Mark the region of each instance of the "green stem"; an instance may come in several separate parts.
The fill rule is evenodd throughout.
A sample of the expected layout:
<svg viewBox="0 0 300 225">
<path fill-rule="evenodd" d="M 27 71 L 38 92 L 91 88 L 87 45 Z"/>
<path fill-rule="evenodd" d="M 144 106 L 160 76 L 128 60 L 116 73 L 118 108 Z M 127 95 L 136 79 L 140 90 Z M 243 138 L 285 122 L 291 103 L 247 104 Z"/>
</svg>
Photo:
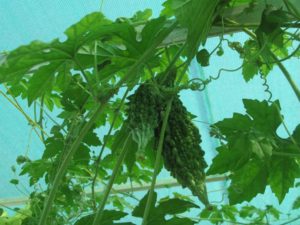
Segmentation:
<svg viewBox="0 0 300 225">
<path fill-rule="evenodd" d="M 52 207 L 52 204 L 59 187 L 61 179 L 62 179 L 69 164 L 75 152 L 78 148 L 81 142 L 90 129 L 91 128 L 98 117 L 98 116 L 103 110 L 105 105 L 101 104 L 96 110 L 92 117 L 91 118 L 85 125 L 74 142 L 71 146 L 69 151 L 64 158 L 62 163 L 57 172 L 55 178 L 54 178 L 52 187 L 50 189 L 49 195 L 47 196 L 43 210 L 39 221 L 39 225 L 45 225 L 49 214 Z"/>
<path fill-rule="evenodd" d="M 119 156 L 118 160 L 115 165 L 111 176 L 107 185 L 104 192 L 104 195 L 101 201 L 100 205 L 96 214 L 93 222 L 92 225 L 97 225 L 101 224 L 101 221 L 102 219 L 105 206 L 107 200 L 111 190 L 116 176 L 119 171 L 120 168 L 127 152 L 129 148 L 127 147 L 126 149 L 126 145 L 129 138 L 131 134 L 128 134 L 128 135 L 125 141 L 120 155 Z"/>
<path fill-rule="evenodd" d="M 44 106 L 44 94 L 41 98 L 40 109 L 40 117 L 38 123 L 42 130 L 43 128 L 43 122 Z M 44 143 L 45 142 L 45 138 L 43 132 L 41 132 L 41 136 Z"/>
<path fill-rule="evenodd" d="M 235 221 L 226 220 L 222 218 L 203 218 L 199 217 L 201 218 L 195 218 L 193 219 L 200 222 L 200 223 L 204 221 L 209 221 L 214 223 L 215 224 L 216 222 L 224 223 L 228 222 L 226 223 L 231 224 L 248 225 L 253 225 L 253 223 L 247 223 Z M 218 224 L 220 223 L 216 223 Z"/>
<path fill-rule="evenodd" d="M 183 51 L 186 46 L 186 42 L 185 44 L 183 44 L 179 50 L 178 50 L 176 54 L 173 58 L 171 62 L 169 64 L 164 73 L 164 75 L 165 75 L 169 72 L 170 72 L 173 67 L 175 66 L 177 61 L 180 56 L 181 52 Z M 164 76 L 161 81 L 161 84 L 164 83 L 165 79 L 166 76 L 165 76 Z M 183 75 L 185 74 L 183 73 L 179 79 L 179 81 L 181 80 Z"/>
<path fill-rule="evenodd" d="M 300 154 L 292 153 L 278 152 L 274 151 L 272 154 L 274 155 L 283 156 L 289 157 L 300 158 Z"/>
<path fill-rule="evenodd" d="M 258 28 L 260 24 L 258 23 L 250 23 L 238 24 L 234 24 L 226 23 L 228 24 L 224 24 L 224 26 L 221 24 L 214 24 L 213 26 L 217 27 L 232 28 L 236 28 L 235 31 L 241 30 L 245 28 L 252 29 Z M 282 26 L 280 27 L 289 28 L 299 28 L 300 26 L 300 24 L 290 23 L 285 23 L 280 25 Z"/>
<path fill-rule="evenodd" d="M 296 221 L 300 219 L 300 216 L 297 217 L 293 219 L 288 221 L 281 224 L 279 225 L 286 225 L 291 224 L 291 223 Z"/>
<path fill-rule="evenodd" d="M 166 109 L 162 127 L 160 134 L 158 146 L 154 168 L 154 171 L 148 197 L 143 217 L 142 225 L 146 225 L 149 214 L 153 196 L 156 180 L 159 171 L 159 167 L 161 159 L 162 150 L 163 148 L 163 144 L 165 133 L 166 128 L 172 104 L 173 98 L 171 98 L 168 103 Z M 189 65 L 192 60 L 192 58 L 188 58 L 184 68 L 178 79 L 175 85 L 179 85 L 179 84 L 183 77 Z M 172 61 L 168 67 L 166 71 L 168 71 L 172 68 L 180 54 L 187 44 L 185 43 L 175 56 Z"/>
<path fill-rule="evenodd" d="M 74 58 L 74 60 L 76 64 L 79 68 L 84 78 L 85 79 L 88 86 L 88 89 L 94 99 L 96 99 L 95 91 L 94 90 L 89 79 L 87 74 L 85 72 L 83 68 L 80 64 L 77 59 Z"/>
<path fill-rule="evenodd" d="M 97 41 L 95 41 L 94 48 L 94 52 L 95 50 L 94 55 L 94 73 L 96 80 L 96 85 L 99 85 L 100 81 L 99 83 L 98 72 L 98 67 L 97 52 Z"/>
<path fill-rule="evenodd" d="M 47 136 L 48 136 L 48 134 L 32 119 L 31 119 L 29 115 L 28 116 L 24 110 L 23 110 L 14 97 L 12 98 L 16 101 L 15 102 L 8 97 L 5 93 L 0 90 L 0 94 L 5 98 L 25 117 L 29 124 L 33 127 L 34 131 L 42 142 L 44 142 L 43 141 L 42 137 L 41 137 L 36 129 L 37 128 Z"/>
<path fill-rule="evenodd" d="M 289 59 L 299 52 L 300 48 L 300 43 L 294 51 L 293 49 L 293 52 L 289 55 L 286 57 L 279 59 L 277 59 L 276 61 L 272 61 L 268 63 L 276 63 L 285 61 Z"/>
<path fill-rule="evenodd" d="M 284 120 L 284 118 L 281 114 L 279 106 L 276 103 L 275 106 L 277 110 L 281 120 L 283 126 L 285 130 L 288 135 L 288 136 L 292 143 L 296 146 L 299 151 L 300 151 L 300 150 L 299 146 L 297 142 L 289 130 Z"/>
<path fill-rule="evenodd" d="M 278 61 L 277 57 L 273 54 L 272 55 L 273 59 L 277 62 L 276 63 L 282 72 L 289 83 L 298 99 L 299 102 L 300 100 L 300 91 L 296 84 L 292 78 L 290 74 L 282 63 Z"/>
<path fill-rule="evenodd" d="M 166 37 L 174 30 L 177 25 L 177 22 L 173 22 L 169 27 L 158 34 L 156 38 L 154 43 L 150 46 L 133 66 L 129 69 L 124 78 L 119 81 L 115 89 L 110 91 L 105 98 L 102 99 L 100 106 L 98 106 L 90 120 L 85 124 L 80 133 L 74 142 L 71 146 L 69 151 L 61 165 L 58 170 L 55 176 L 52 187 L 50 190 L 49 194 L 46 199 L 43 211 L 42 212 L 39 223 L 38 225 L 45 225 L 53 203 L 54 199 L 59 187 L 61 181 L 73 156 L 78 148 L 81 142 L 98 117 L 98 114 L 102 113 L 107 104 L 109 100 L 123 84 L 131 78 L 136 75 L 140 68 L 148 61 L 151 56 L 153 56 L 157 48 Z"/>
<path fill-rule="evenodd" d="M 66 134 L 67 132 L 62 125 L 57 122 L 59 121 L 57 121 L 53 118 L 52 117 L 49 113 L 48 114 L 45 107 L 43 107 L 43 115 L 47 117 L 50 121 L 59 127 L 60 127 L 60 130 L 61 128 Z M 41 108 L 41 105 L 38 101 L 37 103 Z"/>
<path fill-rule="evenodd" d="M 171 99 L 170 99 L 167 105 L 165 113 L 161 131 L 160 130 L 160 135 L 159 140 L 155 163 L 153 176 L 146 205 L 143 217 L 143 220 L 142 225 L 146 225 L 150 210 L 152 200 L 155 186 L 157 176 L 159 171 L 161 158 L 165 133 L 170 112 L 173 98 Z"/>
<path fill-rule="evenodd" d="M 162 151 L 165 132 L 172 104 L 173 98 L 172 98 L 168 101 L 167 105 L 163 122 L 162 127 L 160 134 L 158 146 L 155 162 L 151 185 L 149 191 L 149 193 L 146 205 L 143 217 L 142 225 L 146 225 L 150 210 L 152 200 L 155 186 L 156 180 L 159 170 L 159 166 L 160 164 Z M 169 72 L 174 65 L 177 59 L 179 58 L 180 54 L 187 44 L 185 43 L 179 50 L 171 62 L 166 70 L 166 74 Z M 188 58 L 187 62 L 185 67 L 180 75 L 179 79 L 177 80 L 176 85 L 178 85 L 182 79 L 187 69 L 190 62 L 191 62 L 192 58 Z"/>
<path fill-rule="evenodd" d="M 290 74 L 285 67 L 271 51 L 269 49 L 269 54 L 271 55 L 275 62 L 278 66 L 282 72 L 292 88 L 299 101 L 300 101 L 300 91 L 295 83 L 292 78 Z M 294 138 L 289 131 L 285 123 L 283 118 L 280 113 L 280 109 L 277 107 L 276 107 L 278 111 L 281 118 L 281 120 L 287 133 L 289 136 L 289 137 L 296 147 L 297 145 L 298 149 L 299 147 L 297 143 Z M 249 35 L 249 36 L 255 40 L 257 39 L 255 34 L 251 31 L 245 28 L 244 27 L 243 31 Z M 229 20 L 228 21 L 234 24 L 238 24 L 235 21 Z"/>
<path fill-rule="evenodd" d="M 94 175 L 91 187 L 91 191 L 92 199 L 94 207 L 95 208 L 96 208 L 95 195 L 95 187 L 96 181 L 98 174 L 98 170 L 101 158 L 102 158 L 103 153 L 108 141 L 108 138 L 107 138 L 103 140 L 105 141 L 104 142 L 101 148 L 99 155 L 96 160 L 95 163 L 96 166 L 95 171 L 95 175 Z M 129 92 L 129 88 L 128 88 L 123 96 L 120 104 L 118 108 L 116 109 L 113 120 L 110 127 L 109 132 L 108 130 L 107 136 L 110 136 L 113 129 L 115 123 L 118 117 L 120 110 L 123 105 L 126 98 Z"/>
<path fill-rule="evenodd" d="M 278 66 L 289 83 L 298 99 L 300 102 L 300 91 L 296 84 L 292 78 L 290 74 L 285 67 L 271 51 L 269 49 L 269 52 L 271 56 L 274 60 L 275 62 Z M 245 28 L 242 30 L 249 35 L 251 37 L 256 40 L 257 39 L 255 34 L 251 31 Z M 235 24 L 238 24 L 234 21 L 230 20 L 229 21 Z"/>
</svg>

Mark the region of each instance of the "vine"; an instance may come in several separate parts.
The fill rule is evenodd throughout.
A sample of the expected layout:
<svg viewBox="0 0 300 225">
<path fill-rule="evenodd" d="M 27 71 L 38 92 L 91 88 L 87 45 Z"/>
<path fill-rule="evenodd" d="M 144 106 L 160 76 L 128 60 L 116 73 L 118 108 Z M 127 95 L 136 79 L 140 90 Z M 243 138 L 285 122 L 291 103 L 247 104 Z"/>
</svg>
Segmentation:
<svg viewBox="0 0 300 225">
<path fill-rule="evenodd" d="M 46 43 L 35 41 L 0 56 L 0 82 L 6 92 L 0 89 L 0 94 L 22 114 L 32 128 L 29 135 L 34 132 L 45 146 L 41 158 L 33 160 L 28 157 L 29 139 L 25 155 L 17 158 L 20 174 L 28 176 L 30 186 L 34 187 L 29 195 L 27 205 L 21 209 L 4 208 L 14 211 L 16 215 L 10 216 L 0 208 L 0 224 L 16 225 L 23 224 L 53 225 L 116 224 L 130 218 L 128 225 L 132 225 L 137 217 L 143 225 L 164 224 L 198 224 L 205 220 L 215 224 L 229 223 L 236 224 L 288 224 L 298 220 L 297 211 L 300 207 L 299 198 L 293 202 L 294 217 L 290 218 L 272 206 L 267 206 L 263 209 L 250 205 L 238 204 L 250 201 L 259 194 L 264 194 L 268 186 L 281 204 L 289 190 L 300 187 L 296 183 L 300 173 L 299 157 L 300 135 L 300 125 L 296 126 L 293 132 L 287 126 L 287 119 L 281 113 L 280 101 L 275 99 L 268 81 L 268 76 L 277 65 L 300 102 L 300 92 L 297 81 L 283 63 L 300 56 L 299 33 L 300 5 L 284 0 L 279 7 L 271 1 L 265 4 L 241 0 L 188 0 L 183 4 L 179 1 L 165 0 L 160 16 L 151 19 L 151 10 L 140 11 L 130 18 L 121 18 L 111 21 L 99 12 L 89 14 L 65 31 L 66 40 Z M 220 140 L 216 155 L 205 175 L 223 174 L 222 179 L 228 181 L 225 187 L 219 190 L 209 190 L 208 193 L 223 192 L 220 201 L 212 201 L 215 205 L 209 205 L 200 198 L 206 208 L 191 196 L 175 194 L 158 199 L 155 189 L 159 173 L 164 167 L 168 168 L 163 154 L 172 116 L 172 102 L 182 90 L 203 91 L 213 82 L 223 77 L 222 72 L 240 72 L 246 82 L 250 82 L 255 75 L 260 77 L 266 100 L 243 99 L 245 114 L 233 112 L 233 116 L 212 124 L 208 121 L 195 120 L 193 115 L 187 113 L 190 121 L 200 122 L 210 126 L 210 135 Z M 128 107 L 138 108 L 137 112 L 148 114 L 149 108 L 138 104 L 128 106 L 129 94 L 137 88 L 150 83 L 156 95 L 164 97 L 164 108 L 159 113 L 159 129 L 148 121 L 141 125 L 127 122 L 131 118 L 126 112 Z M 189 79 L 189 67 L 194 57 L 202 67 L 209 67 L 214 57 L 223 57 L 228 49 L 236 52 L 242 62 L 236 69 L 219 68 L 216 75 L 211 75 L 204 79 L 200 78 Z M 147 194 L 140 200 L 132 190 L 135 183 L 150 184 Z M 251 13 L 261 20 L 254 22 L 239 22 L 240 15 L 234 15 L 236 9 L 242 9 L 244 14 Z M 227 34 L 238 31 L 248 34 L 249 39 L 242 43 Z M 211 51 L 206 43 L 208 37 L 217 33 L 220 39 Z M 10 181 L 21 193 L 24 185 L 17 179 L 16 168 L 12 167 L 15 177 Z M 18 103 L 27 99 L 29 110 L 33 110 L 33 117 Z M 277 128 L 282 125 L 288 138 L 281 138 L 277 133 Z M 129 184 L 124 193 L 114 187 L 118 184 Z M 95 189 L 99 186 L 104 187 L 103 193 L 99 195 Z M 169 76 L 174 69 L 178 72 L 177 78 Z M 224 205 L 225 194 L 230 202 Z M 162 85 L 172 82 L 174 78 L 174 85 Z M 129 197 L 134 203 L 125 202 Z M 198 190 L 192 190 L 193 195 Z M 100 6 L 102 11 L 103 1 Z"/>
</svg>

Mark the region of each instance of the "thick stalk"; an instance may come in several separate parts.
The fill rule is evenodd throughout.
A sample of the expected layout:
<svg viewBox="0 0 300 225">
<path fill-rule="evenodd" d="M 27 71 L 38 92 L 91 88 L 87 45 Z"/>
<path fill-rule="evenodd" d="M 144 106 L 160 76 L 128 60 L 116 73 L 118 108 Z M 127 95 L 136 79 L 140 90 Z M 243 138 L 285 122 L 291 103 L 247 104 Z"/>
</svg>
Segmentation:
<svg viewBox="0 0 300 225">
<path fill-rule="evenodd" d="M 159 140 L 155 163 L 153 176 L 146 205 L 143 217 L 143 220 L 142 225 L 146 225 L 150 210 L 152 200 L 155 186 L 156 180 L 159 170 L 163 146 L 164 138 L 167 124 L 171 108 L 173 99 L 174 98 L 170 99 L 167 105 L 165 113 L 161 131 L 160 130 L 160 135 Z"/>
<path fill-rule="evenodd" d="M 40 112 L 40 117 L 38 123 L 40 126 L 42 130 L 43 128 L 43 120 L 44 104 L 44 96 L 41 97 Z M 43 132 L 41 132 L 41 136 L 43 140 L 43 142 L 45 142 L 45 138 Z"/>
<path fill-rule="evenodd" d="M 275 151 L 271 154 L 275 155 L 289 157 L 296 158 L 300 158 L 300 154 L 292 153 L 278 152 Z"/>
<path fill-rule="evenodd" d="M 106 187 L 104 193 L 104 195 L 101 201 L 100 205 L 96 214 L 92 225 L 97 225 L 101 224 L 101 221 L 103 214 L 105 206 L 107 200 L 111 190 L 116 176 L 119 171 L 120 168 L 124 159 L 129 148 L 127 147 L 126 149 L 126 145 L 129 138 L 131 134 L 129 133 L 124 143 L 122 150 L 120 154 L 117 162 L 115 166 L 114 167 L 112 174 Z"/>
<path fill-rule="evenodd" d="M 105 105 L 101 104 L 96 110 L 92 117 L 85 125 L 74 142 L 71 146 L 69 151 L 63 160 L 60 167 L 59 168 L 53 181 L 53 184 L 50 190 L 49 194 L 46 199 L 44 208 L 41 215 L 39 222 L 39 225 L 45 225 L 49 214 L 52 207 L 53 202 L 59 186 L 60 182 L 63 177 L 71 159 L 75 152 L 78 148 L 82 140 L 93 125 L 96 120 L 98 116 L 103 110 Z"/>
</svg>

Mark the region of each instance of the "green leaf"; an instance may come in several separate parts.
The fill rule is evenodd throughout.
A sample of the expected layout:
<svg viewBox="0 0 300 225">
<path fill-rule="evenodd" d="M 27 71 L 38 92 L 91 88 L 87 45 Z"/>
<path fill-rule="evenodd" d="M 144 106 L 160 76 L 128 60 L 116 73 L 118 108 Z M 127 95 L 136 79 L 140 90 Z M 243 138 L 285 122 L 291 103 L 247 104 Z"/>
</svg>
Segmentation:
<svg viewBox="0 0 300 225">
<path fill-rule="evenodd" d="M 28 157 L 27 156 L 19 155 L 16 160 L 17 164 L 20 165 L 26 162 L 30 161 Z"/>
<path fill-rule="evenodd" d="M 32 162 L 27 162 L 24 164 L 20 173 L 20 175 L 23 175 L 28 174 L 30 177 L 30 186 L 34 185 L 39 179 L 43 177 L 45 173 L 47 173 L 50 169 L 52 165 L 53 164 L 48 161 L 44 160 L 40 159 L 41 160 L 30 161 Z"/>
<path fill-rule="evenodd" d="M 14 166 L 11 166 L 11 169 L 14 174 L 16 171 L 16 166 L 12 165 Z"/>
<path fill-rule="evenodd" d="M 120 224 L 113 221 L 118 220 L 119 220 L 127 215 L 127 213 L 119 211 L 113 210 L 104 210 L 103 215 L 101 222 L 101 225 L 111 225 Z M 94 214 L 90 214 L 90 215 L 85 216 L 80 219 L 76 221 L 74 225 L 83 225 L 92 224 L 94 219 Z M 133 225 L 132 223 L 131 223 L 126 223 L 124 224 Z"/>
<path fill-rule="evenodd" d="M 298 197 L 296 197 L 298 198 L 294 201 L 292 209 L 295 209 L 293 210 L 298 209 L 300 208 L 300 196 Z"/>
<path fill-rule="evenodd" d="M 285 196 L 289 190 L 289 188 L 293 187 L 295 179 L 299 176 L 300 172 L 300 168 L 297 162 L 296 162 L 294 158 L 273 156 L 271 161 L 270 170 L 270 175 L 268 181 L 270 185 L 273 192 L 274 192 L 280 203 L 283 201 Z"/>
<path fill-rule="evenodd" d="M 66 34 L 67 38 L 67 39 L 64 43 L 65 46 L 67 46 L 70 52 L 77 52 L 80 47 L 87 43 L 91 41 L 93 41 L 97 38 L 100 38 L 105 35 L 110 34 L 117 29 L 118 29 L 122 26 L 118 24 L 119 25 L 115 26 L 111 25 L 111 21 L 105 18 L 105 17 L 102 13 L 98 12 L 94 12 L 87 15 L 78 22 L 75 24 L 69 27 L 64 33 Z"/>
<path fill-rule="evenodd" d="M 180 24 L 188 29 L 188 33 L 186 42 L 188 47 L 186 49 L 188 58 L 191 58 L 195 56 L 198 48 L 200 44 L 205 42 L 213 21 L 215 10 L 220 0 L 168 0 L 165 4 L 166 7 L 170 6 Z"/>
<path fill-rule="evenodd" d="M 5 82 L 14 81 L 16 82 L 20 81 L 24 74 L 29 73 L 31 69 L 35 66 L 41 65 L 51 58 L 58 58 L 59 54 L 47 52 L 49 49 L 49 45 L 45 43 L 37 41 L 33 41 L 29 45 L 21 46 L 14 50 L 9 53 L 6 59 L 6 63 L 2 66 L 0 71 L 1 73 L 1 82 Z"/>
<path fill-rule="evenodd" d="M 133 216 L 143 218 L 143 216 L 147 201 L 149 195 L 149 191 L 140 201 L 139 203 L 134 209 L 132 213 Z M 154 209 L 155 211 L 155 206 L 157 198 L 157 193 L 155 192 L 154 191 L 151 204 L 150 208 L 149 215 L 153 215 Z"/>
<path fill-rule="evenodd" d="M 267 206 L 267 212 L 272 215 L 272 216 L 278 220 L 279 220 L 280 216 L 280 213 L 282 212 L 279 211 L 271 205 L 267 205 L 266 208 Z"/>
<path fill-rule="evenodd" d="M 223 216 L 221 212 L 216 210 L 214 211 L 213 211 L 210 217 L 212 219 L 211 222 L 217 225 L 218 224 L 223 222 Z"/>
<path fill-rule="evenodd" d="M 247 206 L 243 206 L 241 210 L 239 212 L 240 217 L 244 218 L 251 217 L 255 214 L 258 213 L 259 210 L 253 206 L 251 205 L 249 206 L 248 204 Z"/>
<path fill-rule="evenodd" d="M 158 17 L 160 18 L 153 19 L 147 22 L 141 33 L 141 38 L 143 39 L 139 42 L 137 42 L 139 46 L 140 52 L 141 53 L 145 52 L 151 45 L 155 42 L 156 36 L 162 29 L 163 31 L 166 21 L 167 20 L 163 17 Z"/>
<path fill-rule="evenodd" d="M 127 122 L 124 122 L 122 127 L 121 128 L 114 136 L 112 145 L 110 147 L 113 153 L 116 153 L 120 151 L 123 147 L 125 148 L 129 148 L 129 152 L 126 155 L 124 161 L 127 167 L 129 172 L 131 172 L 134 164 L 136 161 L 136 153 L 138 149 L 138 145 L 137 144 L 133 139 L 131 133 L 131 131 L 128 126 Z M 126 145 L 127 146 L 124 146 L 125 140 L 127 140 Z"/>
<path fill-rule="evenodd" d="M 257 73 L 258 75 L 259 69 L 258 65 L 254 62 L 248 61 L 244 61 L 242 71 L 243 76 L 245 80 L 246 81 L 248 81 L 251 80 Z"/>
<path fill-rule="evenodd" d="M 251 118 L 249 116 L 240 114 L 238 113 L 234 113 L 232 118 L 225 119 L 221 121 L 214 124 L 213 127 L 217 127 L 220 131 L 223 134 L 228 137 L 229 137 L 236 134 L 238 132 L 245 132 L 249 130 L 251 128 L 252 124 Z"/>
<path fill-rule="evenodd" d="M 55 156 L 60 152 L 63 150 L 64 146 L 64 140 L 63 135 L 62 135 L 59 133 L 55 133 L 55 136 L 47 138 L 45 141 L 45 144 L 46 148 L 44 151 L 42 158 L 47 159 L 47 158 L 51 158 Z"/>
<path fill-rule="evenodd" d="M 83 83 L 78 81 L 77 83 L 74 79 L 79 77 L 78 73 L 77 75 L 73 75 L 74 81 L 71 81 L 67 87 L 65 87 L 65 88 L 61 95 L 62 96 L 61 101 L 61 103 L 65 111 L 73 112 L 74 111 L 80 111 L 86 102 L 89 96 L 86 92 L 86 84 Z M 77 84 L 80 83 L 80 86 Z"/>
<path fill-rule="evenodd" d="M 192 208 L 199 208 L 199 206 L 191 202 L 183 200 L 176 198 L 172 198 L 174 199 L 169 199 L 165 201 L 160 202 L 160 204 L 156 207 L 155 211 L 159 213 L 160 214 L 166 215 L 171 214 L 171 215 L 178 214 L 185 212 Z"/>
<path fill-rule="evenodd" d="M 76 164 L 83 165 L 87 165 L 89 164 L 90 156 L 90 150 L 86 145 L 82 144 L 81 144 L 78 149 L 75 153 L 74 156 L 74 162 L 75 160 Z"/>
<path fill-rule="evenodd" d="M 230 6 L 235 6 L 248 5 L 249 7 L 253 4 L 257 2 L 259 0 L 236 0 L 234 1 L 230 1 Z"/>
<path fill-rule="evenodd" d="M 267 133 L 267 132 L 271 133 L 275 132 L 281 123 L 282 121 L 280 114 L 280 105 L 278 100 L 274 101 L 270 106 L 266 100 L 261 102 L 257 100 L 243 99 L 243 101 L 246 111 L 253 119 L 256 127 L 260 129 L 262 131 Z"/>
<path fill-rule="evenodd" d="M 222 174 L 227 173 L 225 172 L 231 171 L 237 169 L 245 164 L 249 159 L 249 152 L 245 152 L 242 144 L 240 148 L 239 147 L 235 150 L 229 150 L 227 146 L 226 145 L 222 145 L 217 149 L 219 153 L 217 155 L 213 160 L 213 161 L 208 171 L 207 170 L 207 175 Z"/>
<path fill-rule="evenodd" d="M 293 137 L 298 144 L 300 144 L 300 123 L 295 129 L 292 136 L 293 136 Z"/>
<path fill-rule="evenodd" d="M 164 7 L 163 10 L 162 10 L 160 15 L 163 16 L 169 17 L 173 17 L 174 15 L 172 7 L 172 1 L 164 1 L 162 5 Z"/>
<path fill-rule="evenodd" d="M 199 216 L 202 218 L 205 218 L 206 219 L 210 217 L 214 210 L 215 209 L 211 210 L 210 210 L 206 208 L 204 208 L 201 212 Z"/>
<path fill-rule="evenodd" d="M 142 11 L 137 11 L 131 19 L 132 22 L 136 22 L 147 21 L 152 15 L 152 10 L 150 9 L 146 9 Z"/>
<path fill-rule="evenodd" d="M 90 132 L 89 131 L 85 137 L 84 136 L 83 142 L 89 146 L 100 146 L 101 144 L 101 142 L 99 138 L 96 133 L 92 130 Z"/>
<path fill-rule="evenodd" d="M 11 184 L 18 185 L 19 184 L 19 180 L 17 179 L 11 179 L 10 182 Z"/>
<path fill-rule="evenodd" d="M 230 186 L 228 190 L 229 194 L 229 198 L 230 204 L 234 204 L 241 203 L 244 201 L 249 201 L 259 193 L 264 193 L 267 183 L 267 177 L 268 175 L 266 167 L 260 162 L 256 160 L 251 160 L 240 169 L 234 173 L 231 177 L 232 181 Z"/>
<path fill-rule="evenodd" d="M 248 81 L 254 77 L 254 75 L 258 74 L 259 70 L 259 65 L 258 63 L 260 58 L 258 57 L 260 56 L 259 51 L 259 46 L 257 42 L 253 40 L 250 40 L 246 41 L 243 47 L 243 49 L 240 49 L 240 45 L 239 47 L 238 43 L 234 43 L 232 47 L 237 50 L 240 54 L 243 59 L 244 57 L 243 66 L 243 71 L 242 71 L 245 81 Z"/>
<path fill-rule="evenodd" d="M 224 217 L 224 218 L 228 219 L 232 221 L 236 221 L 236 213 L 238 212 L 236 208 L 236 207 L 228 205 L 222 205 L 222 206 L 221 210 Z"/>
<path fill-rule="evenodd" d="M 251 139 L 250 138 L 250 143 L 249 147 L 250 147 L 252 152 L 257 155 L 259 159 L 262 159 L 270 157 L 272 155 L 273 149 L 272 142 L 262 137 L 262 139 L 256 136 Z"/>
<path fill-rule="evenodd" d="M 270 34 L 277 30 L 282 24 L 289 21 L 289 17 L 287 12 L 285 12 L 282 8 L 278 9 L 274 9 L 274 7 L 270 5 L 267 5 L 262 14 L 261 22 L 259 27 L 258 30 L 266 34 Z"/>
<path fill-rule="evenodd" d="M 166 221 L 165 225 L 193 225 L 197 223 L 197 222 L 194 221 L 188 218 L 182 218 L 174 217 L 171 219 Z"/>
<path fill-rule="evenodd" d="M 278 158 L 272 155 L 277 152 L 297 154 L 297 147 L 290 143 L 290 139 L 283 139 L 278 137 L 276 132 L 282 121 L 280 113 L 280 105 L 278 100 L 270 104 L 266 101 L 261 102 L 257 100 L 242 99 L 248 115 L 234 114 L 232 118 L 225 119 L 213 125 L 214 131 L 213 136 L 220 137 L 224 139 L 227 143 L 219 148 L 219 153 L 213 160 L 207 174 L 214 174 L 231 172 L 232 183 L 229 189 L 229 194 L 230 202 L 235 203 L 239 203 L 244 200 L 248 201 L 259 193 L 262 193 L 268 183 L 280 202 L 283 200 L 290 187 L 292 187 L 295 179 L 300 173 L 299 165 L 293 158 L 287 157 Z M 298 139 L 298 128 L 296 128 L 293 134 L 294 139 Z M 257 178 L 258 183 L 254 183 Z"/>
<path fill-rule="evenodd" d="M 28 92 L 28 102 L 29 106 L 31 105 L 33 101 L 47 93 L 49 93 L 52 89 L 53 83 L 54 85 L 55 75 L 63 64 L 60 62 L 58 63 L 53 63 L 49 65 L 43 66 L 41 67 L 37 70 L 29 81 Z"/>
<path fill-rule="evenodd" d="M 70 71 L 68 71 L 68 69 L 66 65 L 65 64 L 65 68 L 59 71 L 56 77 L 55 84 L 58 88 L 62 91 L 70 84 L 72 79 L 72 75 Z"/>
</svg>

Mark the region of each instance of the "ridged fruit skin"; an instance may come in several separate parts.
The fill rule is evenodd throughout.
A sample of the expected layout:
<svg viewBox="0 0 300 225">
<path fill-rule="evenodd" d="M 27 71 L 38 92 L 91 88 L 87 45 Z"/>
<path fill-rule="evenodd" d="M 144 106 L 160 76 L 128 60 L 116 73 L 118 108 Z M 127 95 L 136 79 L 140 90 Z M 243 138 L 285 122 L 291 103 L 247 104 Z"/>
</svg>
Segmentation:
<svg viewBox="0 0 300 225">
<path fill-rule="evenodd" d="M 151 84 L 145 83 L 141 85 L 140 85 L 138 89 L 132 95 L 128 97 L 129 102 L 127 104 L 127 116 L 130 128 L 133 129 L 140 128 L 146 124 L 150 126 L 153 129 L 158 126 L 158 117 L 157 100 L 158 102 L 157 96 L 154 89 Z"/>
<path fill-rule="evenodd" d="M 178 95 L 176 95 L 173 100 L 166 131 L 162 154 L 164 161 L 165 168 L 170 172 L 172 176 L 176 178 L 181 185 L 190 189 L 195 196 L 196 196 L 207 206 L 209 205 L 205 183 L 205 174 L 204 170 L 207 166 L 207 165 L 204 159 L 204 152 L 200 146 L 201 138 L 198 128 L 192 123 L 188 112 L 181 101 Z M 155 136 L 158 140 L 160 131 L 160 126 L 155 129 Z M 163 121 L 161 117 L 159 121 Z"/>
<path fill-rule="evenodd" d="M 173 99 L 164 139 L 162 155 L 165 167 L 171 174 L 182 186 L 190 189 L 194 195 L 198 197 L 206 206 L 209 206 L 205 182 L 205 169 L 207 165 L 204 159 L 204 152 L 200 146 L 201 140 L 201 136 L 198 129 L 192 122 L 189 113 L 177 94 L 172 94 Z M 165 90 L 173 86 L 174 78 L 174 70 L 168 80 L 160 77 L 156 80 L 159 85 L 147 82 L 139 86 L 133 95 L 128 97 L 127 112 L 129 127 L 133 130 L 144 130 L 146 124 L 154 133 L 155 150 L 159 140 L 164 113 L 166 109 L 166 104 L 170 98 L 170 93 L 166 93 Z M 162 86 L 160 80 L 165 80 Z"/>
</svg>

